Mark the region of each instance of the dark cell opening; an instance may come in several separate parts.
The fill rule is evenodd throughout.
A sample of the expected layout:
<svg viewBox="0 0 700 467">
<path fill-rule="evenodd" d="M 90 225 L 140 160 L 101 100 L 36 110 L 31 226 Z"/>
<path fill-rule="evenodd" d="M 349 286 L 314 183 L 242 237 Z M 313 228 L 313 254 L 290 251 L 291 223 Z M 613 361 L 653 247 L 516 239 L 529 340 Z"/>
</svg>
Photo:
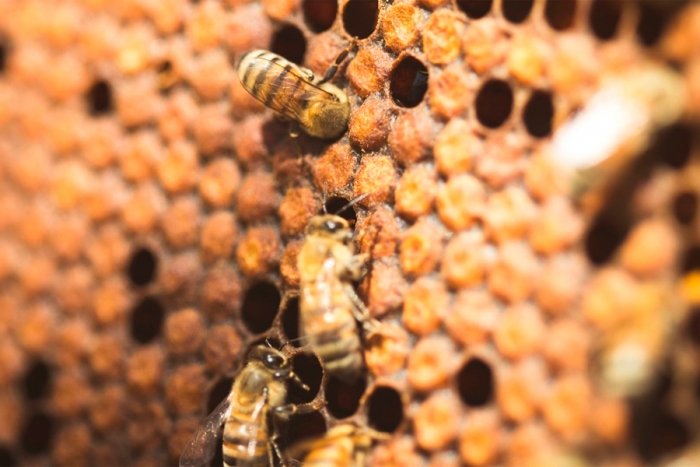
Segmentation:
<svg viewBox="0 0 700 467">
<path fill-rule="evenodd" d="M 654 158 L 663 162 L 672 168 L 677 169 L 683 168 L 687 163 L 690 158 L 692 143 L 692 134 L 690 128 L 680 125 L 674 125 L 659 132 L 656 140 L 649 150 L 653 155 Z"/>
<path fill-rule="evenodd" d="M 52 380 L 51 369 L 43 360 L 36 360 L 31 366 L 25 375 L 23 381 L 24 394 L 27 399 L 32 400 L 40 399 L 46 397 L 50 392 Z"/>
<path fill-rule="evenodd" d="M 268 330 L 271 326 L 278 312 L 281 299 L 280 294 L 276 286 L 267 282 L 261 282 L 254 285 L 246 292 L 241 309 L 242 319 L 247 328 L 253 333 L 260 333 Z"/>
<path fill-rule="evenodd" d="M 315 411 L 309 413 L 297 415 L 291 418 L 286 430 L 288 436 L 282 436 L 280 440 L 280 444 L 283 449 L 286 446 L 292 446 L 301 440 L 318 438 L 325 434 L 327 430 L 325 420 L 321 413 Z"/>
<path fill-rule="evenodd" d="M 97 116 L 107 114 L 113 111 L 113 99 L 111 86 L 107 81 L 101 80 L 94 83 L 88 91 L 87 97 L 87 101 L 89 112 L 92 116 Z"/>
<path fill-rule="evenodd" d="M 355 382 L 351 383 L 344 382 L 334 377 L 330 377 L 326 387 L 326 397 L 328 410 L 334 416 L 339 419 L 345 418 L 354 414 L 357 410 L 359 406 L 360 400 L 366 388 L 366 379 L 363 377 L 358 377 Z"/>
<path fill-rule="evenodd" d="M 145 344 L 150 342 L 158 336 L 162 327 L 165 311 L 159 300 L 152 297 L 144 297 L 132 311 L 131 322 L 131 334 L 134 339 L 141 344 Z"/>
<path fill-rule="evenodd" d="M 686 326 L 687 333 L 690 338 L 695 345 L 700 345 L 700 308 L 696 307 L 690 311 Z"/>
<path fill-rule="evenodd" d="M 488 14 L 491 9 L 492 4 L 492 0 L 457 0 L 457 4 L 458 8 L 462 11 L 469 17 L 475 19 L 481 18 L 487 14 Z"/>
<path fill-rule="evenodd" d="M 282 312 L 282 325 L 284 333 L 290 343 L 295 347 L 300 347 L 304 344 L 302 339 L 299 339 L 299 301 L 298 297 L 294 297 L 287 300 L 287 301 Z"/>
<path fill-rule="evenodd" d="M 496 128 L 502 125 L 511 113 L 513 105 L 513 94 L 511 88 L 505 81 L 497 80 L 490 80 L 483 85 L 476 98 L 476 114 L 479 121 L 485 126 L 491 128 Z"/>
<path fill-rule="evenodd" d="M 328 30 L 333 24 L 338 12 L 338 0 L 304 0 L 302 7 L 305 20 L 311 30 L 318 33 Z"/>
<path fill-rule="evenodd" d="M 147 248 L 140 248 L 133 252 L 127 267 L 127 273 L 129 278 L 133 285 L 138 286 L 144 286 L 151 282 L 154 278 L 157 264 L 155 255 Z"/>
<path fill-rule="evenodd" d="M 390 92 L 395 103 L 401 106 L 410 108 L 415 107 L 423 100 L 428 86 L 428 70 L 420 61 L 413 57 L 407 56 L 402 59 L 391 72 L 390 83 Z"/>
<path fill-rule="evenodd" d="M 649 463 L 654 463 L 662 457 L 687 446 L 691 438 L 687 427 L 679 420 L 670 414 L 662 412 L 658 405 L 653 408 L 649 408 L 642 414 L 633 410 L 631 423 L 633 444 L 636 450 L 643 460 Z"/>
<path fill-rule="evenodd" d="M 47 453 L 50 449 L 53 440 L 54 430 L 54 421 L 49 415 L 40 412 L 32 415 L 25 423 L 20 435 L 20 446 L 24 452 L 31 455 L 38 454 Z"/>
<path fill-rule="evenodd" d="M 545 17 L 549 25 L 556 30 L 563 30 L 572 26 L 576 10 L 576 0 L 547 0 L 545 8 Z"/>
<path fill-rule="evenodd" d="M 4 37 L 0 36 L 0 73 L 4 72 L 6 68 L 7 60 L 9 49 L 8 43 Z"/>
<path fill-rule="evenodd" d="M 502 11 L 505 18 L 512 23 L 522 23 L 529 15 L 534 3 L 534 0 L 503 0 L 502 7 Z"/>
<path fill-rule="evenodd" d="M 214 454 L 208 465 L 211 467 L 219 467 L 223 466 L 223 436 L 218 436 L 216 447 Z"/>
<path fill-rule="evenodd" d="M 308 391 L 293 382 L 288 383 L 288 397 L 290 402 L 299 404 L 311 402 L 315 398 L 319 391 L 321 386 L 323 371 L 320 361 L 313 353 L 302 353 L 297 355 L 293 359 L 293 367 L 294 371 L 305 384 L 310 387 Z"/>
<path fill-rule="evenodd" d="M 472 358 L 464 365 L 457 375 L 457 380 L 458 390 L 461 398 L 464 403 L 470 406 L 482 406 L 488 403 L 492 399 L 494 384 L 493 377 L 493 373 L 489 365 L 481 359 L 476 358 Z"/>
<path fill-rule="evenodd" d="M 4 447 L 0 447 L 0 467 L 13 467 L 17 466 L 17 461 L 16 459 L 10 450 Z"/>
<path fill-rule="evenodd" d="M 639 20 L 636 31 L 638 37 L 643 44 L 647 46 L 652 46 L 658 41 L 671 19 L 687 2 L 687 0 L 640 0 L 637 2 L 639 14 Z"/>
<path fill-rule="evenodd" d="M 617 213 L 617 217 L 614 212 L 604 211 L 594 221 L 585 238 L 585 250 L 589 259 L 593 264 L 600 265 L 609 261 L 625 239 L 631 227 L 631 224 L 626 213 Z"/>
<path fill-rule="evenodd" d="M 288 24 L 280 28 L 273 36 L 270 50 L 275 53 L 294 63 L 299 64 L 303 62 L 306 50 L 306 40 L 302 32 L 295 26 Z"/>
<path fill-rule="evenodd" d="M 682 264 L 682 271 L 685 273 L 692 271 L 700 271 L 700 245 L 691 247 L 683 253 Z"/>
<path fill-rule="evenodd" d="M 231 378 L 223 378 L 216 383 L 210 390 L 207 402 L 207 415 L 213 412 L 216 407 L 229 395 L 232 389 L 232 385 L 234 380 Z"/>
<path fill-rule="evenodd" d="M 383 386 L 377 386 L 369 397 L 367 403 L 368 421 L 370 426 L 378 431 L 390 433 L 394 433 L 403 420 L 403 405 L 400 394 L 394 388 Z"/>
<path fill-rule="evenodd" d="M 346 207 L 351 201 L 341 197 L 330 197 L 326 202 L 325 207 L 327 213 L 332 214 L 336 214 L 350 222 L 352 226 L 357 220 L 357 216 L 355 211 L 352 206 L 350 207 Z"/>
<path fill-rule="evenodd" d="M 595 36 L 602 40 L 610 40 L 615 34 L 622 15 L 623 4 L 622 0 L 594 0 L 590 10 L 589 25 Z"/>
<path fill-rule="evenodd" d="M 673 202 L 672 210 L 677 221 L 682 224 L 690 224 L 694 219 L 697 211 L 698 201 L 697 196 L 694 192 L 686 191 L 677 194 Z"/>
<path fill-rule="evenodd" d="M 173 87 L 176 82 L 177 81 L 173 72 L 173 66 L 171 60 L 166 60 L 159 65 L 158 69 L 159 87 L 161 94 L 168 95 L 170 91 Z"/>
<path fill-rule="evenodd" d="M 534 91 L 531 96 L 526 105 L 523 112 L 523 119 L 527 130 L 532 136 L 540 138 L 550 134 L 552 127 L 552 121 L 554 114 L 554 110 L 551 93 L 542 91 Z"/>
<path fill-rule="evenodd" d="M 359 39 L 363 39 L 368 37 L 373 33 L 376 28 L 379 8 L 378 0 L 349 0 L 344 9 L 342 18 L 345 30 L 351 35 Z"/>
</svg>

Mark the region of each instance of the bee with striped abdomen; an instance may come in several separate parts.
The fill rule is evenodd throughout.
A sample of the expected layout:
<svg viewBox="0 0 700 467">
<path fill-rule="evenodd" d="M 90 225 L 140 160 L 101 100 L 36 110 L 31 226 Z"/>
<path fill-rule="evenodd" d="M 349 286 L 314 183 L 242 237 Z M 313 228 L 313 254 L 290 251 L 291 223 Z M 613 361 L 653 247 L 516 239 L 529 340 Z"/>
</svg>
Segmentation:
<svg viewBox="0 0 700 467">
<path fill-rule="evenodd" d="M 297 406 L 292 404 L 285 405 L 287 391 L 285 382 L 292 381 L 308 390 L 293 371 L 291 359 L 276 349 L 260 345 L 253 348 L 249 355 L 247 364 L 235 379 L 231 392 L 204 421 L 186 445 L 180 460 L 180 467 L 198 467 L 203 465 L 214 456 L 219 428 L 225 422 L 223 437 L 223 452 L 224 466 L 263 467 L 272 466 L 273 455 L 270 447 L 272 446 L 280 457 L 275 433 L 270 433 L 270 416 L 283 418 L 306 409 L 313 410 L 312 405 Z"/>
<path fill-rule="evenodd" d="M 323 78 L 318 80 L 311 70 L 299 66 L 271 52 L 263 50 L 255 50 L 242 55 L 237 68 L 237 74 L 243 86 L 251 95 L 284 118 L 292 121 L 291 135 L 296 137 L 298 125 L 310 136 L 325 140 L 332 140 L 341 136 L 347 129 L 350 111 L 350 105 L 346 93 L 328 81 L 335 75 L 340 64 L 348 55 L 350 49 L 346 49 L 339 56 Z"/>
<path fill-rule="evenodd" d="M 306 230 L 306 236 L 298 257 L 297 264 L 300 277 L 300 336 L 304 337 L 311 348 L 321 359 L 329 374 L 347 382 L 352 382 L 358 377 L 364 365 L 360 337 L 357 331 L 356 319 L 362 323 L 367 331 L 371 331 L 377 325 L 369 318 L 368 311 L 353 289 L 352 281 L 360 280 L 363 276 L 367 255 L 355 253 L 354 236 L 348 221 L 337 215 L 316 215 L 310 220 Z"/>
<path fill-rule="evenodd" d="M 321 438 L 307 441 L 293 447 L 289 452 L 288 458 L 298 458 L 303 456 L 302 465 L 306 467 L 360 467 L 366 465 L 366 458 L 371 447 L 373 437 L 367 431 L 351 424 L 343 424 L 333 428 Z"/>
</svg>

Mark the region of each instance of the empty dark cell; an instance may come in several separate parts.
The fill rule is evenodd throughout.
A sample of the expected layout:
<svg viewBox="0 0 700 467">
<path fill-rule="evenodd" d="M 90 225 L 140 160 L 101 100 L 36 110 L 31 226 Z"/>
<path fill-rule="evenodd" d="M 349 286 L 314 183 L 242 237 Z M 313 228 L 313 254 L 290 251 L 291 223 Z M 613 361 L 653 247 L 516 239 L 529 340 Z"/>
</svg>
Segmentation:
<svg viewBox="0 0 700 467">
<path fill-rule="evenodd" d="M 470 406 L 482 406 L 489 402 L 492 398 L 494 385 L 493 378 L 493 373 L 489 365 L 480 359 L 474 357 L 466 363 L 458 373 L 457 378 L 458 391 L 463 402 Z"/>
<path fill-rule="evenodd" d="M 303 34 L 297 27 L 288 24 L 279 29 L 273 36 L 271 47 L 271 51 L 279 55 L 296 64 L 302 64 L 306 50 L 306 40 Z"/>
<path fill-rule="evenodd" d="M 281 441 L 288 446 L 291 446 L 303 439 L 312 439 L 320 437 L 327 432 L 325 420 L 321 413 L 316 411 L 298 415 L 292 417 L 287 427 L 287 435 Z"/>
<path fill-rule="evenodd" d="M 97 116 L 107 114 L 113 110 L 113 99 L 111 86 L 108 82 L 101 80 L 94 83 L 88 91 L 87 98 L 87 102 L 90 115 Z"/>
<path fill-rule="evenodd" d="M 690 158 L 692 143 L 692 133 L 689 127 L 681 125 L 674 125 L 659 132 L 655 141 L 650 149 L 654 154 L 655 159 L 663 161 L 666 164 L 675 169 L 683 168 L 687 163 Z"/>
<path fill-rule="evenodd" d="M 0 73 L 3 73 L 5 71 L 7 62 L 8 50 L 9 48 L 6 40 L 1 37 L 0 38 Z"/>
<path fill-rule="evenodd" d="M 696 307 L 690 311 L 686 326 L 688 335 L 695 345 L 700 345 L 700 308 Z"/>
<path fill-rule="evenodd" d="M 478 120 L 485 126 L 491 128 L 496 128 L 502 125 L 511 113 L 513 105 L 513 93 L 508 83 L 500 80 L 491 80 L 484 84 L 477 96 L 476 101 L 476 112 Z"/>
<path fill-rule="evenodd" d="M 626 216 L 622 215 L 616 219 L 611 217 L 611 215 L 603 215 L 595 219 L 585 238 L 585 250 L 588 258 L 593 264 L 600 265 L 609 261 L 625 239 L 630 229 L 630 225 L 626 221 Z"/>
<path fill-rule="evenodd" d="M 155 255 L 148 248 L 139 248 L 138 250 L 134 251 L 128 264 L 127 273 L 130 280 L 135 286 L 144 286 L 151 282 L 154 278 L 157 264 Z"/>
<path fill-rule="evenodd" d="M 363 39 L 368 37 L 373 33 L 376 28 L 379 8 L 377 0 L 349 0 L 344 9 L 342 18 L 345 30 L 351 35 L 359 39 Z"/>
<path fill-rule="evenodd" d="M 420 61 L 413 57 L 408 56 L 402 59 L 396 67 L 392 70 L 390 80 L 390 92 L 393 99 L 398 105 L 405 107 L 415 107 L 422 101 L 428 86 L 428 70 Z"/>
<path fill-rule="evenodd" d="M 488 14 L 491 9 L 492 4 L 492 0 L 457 0 L 457 4 L 459 9 L 465 13 L 469 17 L 475 19 L 481 18 L 487 14 Z"/>
<path fill-rule="evenodd" d="M 327 200 L 325 205 L 326 211 L 330 214 L 335 214 L 347 220 L 352 224 L 356 223 L 357 216 L 355 211 L 352 206 L 348 207 L 349 201 L 344 198 L 338 197 L 332 197 Z"/>
<path fill-rule="evenodd" d="M 254 333 L 260 333 L 268 330 L 271 326 L 274 319 L 278 312 L 281 299 L 280 294 L 275 285 L 267 282 L 261 282 L 252 286 L 247 292 L 244 298 L 241 311 L 243 321 L 248 329 Z"/>
<path fill-rule="evenodd" d="M 161 330 L 165 313 L 164 308 L 158 300 L 152 297 L 144 297 L 132 311 L 131 320 L 131 335 L 136 341 L 142 344 L 148 343 L 157 337 Z"/>
<path fill-rule="evenodd" d="M 664 413 L 655 413 L 647 419 L 641 420 L 637 420 L 633 413 L 631 426 L 632 426 L 632 436 L 633 444 L 642 459 L 649 463 L 654 463 L 664 456 L 677 451 L 688 445 L 690 438 L 690 434 L 687 427 L 679 420 L 670 414 Z"/>
<path fill-rule="evenodd" d="M 700 271 L 700 246 L 694 246 L 689 248 L 683 253 L 682 262 L 682 271 L 685 273 L 692 271 Z"/>
<path fill-rule="evenodd" d="M 366 381 L 364 377 L 357 378 L 356 382 L 350 383 L 346 383 L 334 377 L 330 377 L 326 389 L 326 397 L 328 409 L 332 415 L 339 419 L 348 417 L 354 414 L 358 409 L 360 400 L 366 388 Z"/>
<path fill-rule="evenodd" d="M 399 426 L 403 420 L 403 405 L 400 394 L 394 388 L 383 386 L 378 386 L 372 393 L 368 399 L 367 407 L 368 415 L 368 420 L 371 427 L 382 432 L 393 433 Z"/>
<path fill-rule="evenodd" d="M 597 38 L 604 40 L 610 40 L 615 34 L 622 15 L 622 9 L 623 7 L 622 0 L 594 0 L 591 6 L 589 20 L 590 27 Z"/>
<path fill-rule="evenodd" d="M 45 453 L 49 451 L 53 440 L 54 424 L 53 419 L 48 415 L 40 412 L 34 414 L 28 419 L 27 419 L 20 435 L 20 446 L 25 453 L 32 455 Z"/>
<path fill-rule="evenodd" d="M 673 202 L 673 213 L 678 222 L 682 224 L 689 224 L 694 220 L 697 210 L 698 201 L 696 193 L 690 192 L 680 192 L 675 198 Z"/>
<path fill-rule="evenodd" d="M 338 0 L 304 0 L 303 5 L 303 12 L 306 22 L 312 31 L 317 32 L 322 32 L 328 30 L 332 25 L 337 15 L 338 9 Z"/>
<path fill-rule="evenodd" d="M 639 14 L 639 18 L 636 31 L 638 37 L 643 44 L 647 46 L 652 46 L 658 41 L 669 22 L 678 11 L 681 8 L 687 3 L 687 0 L 640 0 L 637 2 Z"/>
<path fill-rule="evenodd" d="M 25 375 L 23 380 L 24 392 L 26 398 L 30 400 L 36 400 L 45 397 L 49 394 L 52 380 L 50 367 L 43 360 L 39 360 L 33 363 Z"/>
<path fill-rule="evenodd" d="M 576 0 L 547 0 L 545 8 L 545 16 L 548 23 L 554 30 L 563 30 L 572 26 L 576 10 Z"/>
<path fill-rule="evenodd" d="M 534 3 L 534 0 L 503 0 L 502 7 L 502 11 L 505 18 L 512 23 L 522 23 L 529 15 Z"/>
<path fill-rule="evenodd" d="M 0 447 L 0 467 L 13 467 L 17 466 L 17 462 L 12 452 L 8 449 L 4 447 Z"/>
<path fill-rule="evenodd" d="M 523 111 L 523 119 L 528 132 L 533 136 L 539 138 L 544 137 L 550 134 L 552 127 L 552 120 L 554 113 L 554 109 L 551 94 L 543 91 L 535 91 L 532 94 Z"/>
<path fill-rule="evenodd" d="M 290 402 L 295 403 L 307 403 L 312 401 L 319 392 L 322 380 L 323 370 L 319 359 L 313 353 L 302 353 L 293 357 L 293 366 L 294 372 L 298 375 L 302 382 L 309 386 L 309 391 L 292 382 L 288 386 L 288 397 Z"/>
<path fill-rule="evenodd" d="M 209 393 L 207 404 L 207 414 L 212 413 L 217 406 L 229 395 L 232 389 L 233 379 L 231 378 L 223 378 L 216 383 L 211 389 Z"/>
<path fill-rule="evenodd" d="M 299 301 L 298 297 L 293 297 L 286 302 L 282 313 L 282 325 L 284 334 L 294 347 L 300 347 L 304 344 L 300 338 L 299 340 Z"/>
</svg>

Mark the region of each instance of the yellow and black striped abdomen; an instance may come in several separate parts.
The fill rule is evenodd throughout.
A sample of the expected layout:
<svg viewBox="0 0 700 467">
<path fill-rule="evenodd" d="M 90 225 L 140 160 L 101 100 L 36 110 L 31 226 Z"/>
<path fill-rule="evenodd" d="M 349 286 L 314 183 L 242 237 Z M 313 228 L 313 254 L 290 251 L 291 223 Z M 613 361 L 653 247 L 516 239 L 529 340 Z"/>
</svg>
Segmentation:
<svg viewBox="0 0 700 467">
<path fill-rule="evenodd" d="M 302 113 L 311 93 L 326 93 L 313 85 L 311 81 L 310 72 L 303 70 L 298 66 L 275 54 L 264 50 L 255 50 L 244 55 L 240 60 L 237 71 L 240 80 L 245 89 L 253 96 L 267 106 L 285 117 L 298 121 L 303 118 Z"/>
<path fill-rule="evenodd" d="M 225 466 L 266 467 L 269 463 L 269 437 L 267 425 L 264 416 L 254 420 L 247 414 L 231 414 L 224 427 L 223 440 L 223 458 Z"/>
</svg>

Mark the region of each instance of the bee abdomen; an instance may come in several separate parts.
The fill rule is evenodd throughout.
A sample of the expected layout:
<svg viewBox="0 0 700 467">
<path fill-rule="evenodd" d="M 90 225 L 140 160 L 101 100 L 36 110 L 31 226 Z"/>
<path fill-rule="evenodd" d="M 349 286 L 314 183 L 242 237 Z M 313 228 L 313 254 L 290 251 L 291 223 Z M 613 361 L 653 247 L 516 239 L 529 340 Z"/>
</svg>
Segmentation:
<svg viewBox="0 0 700 467">
<path fill-rule="evenodd" d="M 359 374 L 363 366 L 363 360 L 361 350 L 361 345 L 354 320 L 341 329 L 317 334 L 310 337 L 311 345 L 314 350 L 321 358 L 327 371 L 331 374 L 346 382 L 350 382 L 355 380 Z"/>
</svg>

